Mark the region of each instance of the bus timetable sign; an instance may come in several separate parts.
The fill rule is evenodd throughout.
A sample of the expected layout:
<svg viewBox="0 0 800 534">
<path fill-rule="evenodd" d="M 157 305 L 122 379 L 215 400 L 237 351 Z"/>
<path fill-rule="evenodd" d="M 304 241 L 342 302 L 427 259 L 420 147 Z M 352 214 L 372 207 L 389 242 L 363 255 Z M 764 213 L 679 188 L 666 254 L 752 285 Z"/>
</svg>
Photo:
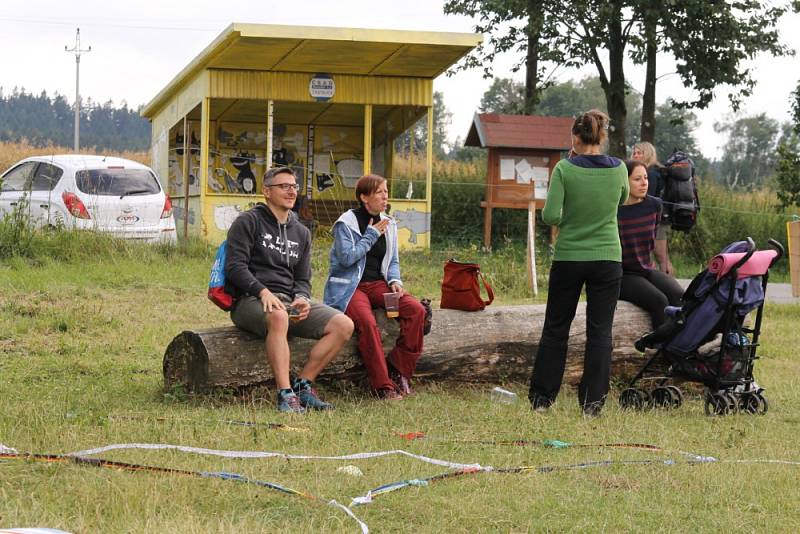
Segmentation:
<svg viewBox="0 0 800 534">
<path fill-rule="evenodd" d="M 310 96 L 316 100 L 324 102 L 329 100 L 335 95 L 335 84 L 332 76 L 325 74 L 316 74 L 310 79 L 309 90 Z"/>
</svg>

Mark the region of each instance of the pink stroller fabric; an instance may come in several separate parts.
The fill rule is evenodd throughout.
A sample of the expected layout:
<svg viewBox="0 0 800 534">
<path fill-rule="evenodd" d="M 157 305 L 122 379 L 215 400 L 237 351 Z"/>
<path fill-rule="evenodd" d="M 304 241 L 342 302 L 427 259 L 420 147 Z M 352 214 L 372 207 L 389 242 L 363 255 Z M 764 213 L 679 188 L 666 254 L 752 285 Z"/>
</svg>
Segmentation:
<svg viewBox="0 0 800 534">
<path fill-rule="evenodd" d="M 774 250 L 763 250 L 754 252 L 748 261 L 739 268 L 737 275 L 737 280 L 751 276 L 760 276 L 766 274 L 773 260 L 779 254 Z M 708 271 L 717 275 L 718 280 L 727 274 L 733 266 L 745 256 L 745 253 L 724 253 L 714 256 L 710 261 L 708 267 Z"/>
</svg>

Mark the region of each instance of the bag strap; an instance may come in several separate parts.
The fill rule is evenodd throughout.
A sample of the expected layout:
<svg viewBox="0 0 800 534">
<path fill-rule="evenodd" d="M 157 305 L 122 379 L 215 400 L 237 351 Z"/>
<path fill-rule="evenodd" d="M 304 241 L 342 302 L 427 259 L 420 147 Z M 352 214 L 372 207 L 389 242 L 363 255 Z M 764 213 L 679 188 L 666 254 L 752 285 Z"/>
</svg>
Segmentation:
<svg viewBox="0 0 800 534">
<path fill-rule="evenodd" d="M 494 293 L 492 288 L 487 281 L 483 273 L 478 269 L 478 274 L 480 277 L 484 287 L 488 295 L 489 300 L 483 302 L 486 306 L 490 305 L 494 299 Z"/>
</svg>

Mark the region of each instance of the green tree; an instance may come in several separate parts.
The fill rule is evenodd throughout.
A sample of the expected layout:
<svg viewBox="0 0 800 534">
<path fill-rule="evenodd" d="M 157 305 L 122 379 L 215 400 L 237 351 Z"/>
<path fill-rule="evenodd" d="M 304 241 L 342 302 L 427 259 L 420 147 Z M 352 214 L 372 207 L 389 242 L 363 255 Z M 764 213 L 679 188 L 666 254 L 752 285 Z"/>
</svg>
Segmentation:
<svg viewBox="0 0 800 534">
<path fill-rule="evenodd" d="M 484 94 L 481 99 L 479 107 L 479 111 L 483 113 L 496 113 L 518 115 L 524 114 L 525 92 L 525 87 L 523 83 L 517 82 L 510 78 L 494 78 L 493 82 Z"/>
<path fill-rule="evenodd" d="M 714 125 L 715 131 L 729 135 L 723 150 L 723 155 L 720 165 L 720 177 L 729 188 L 746 187 L 751 188 L 763 185 L 765 177 L 771 173 L 775 163 L 774 154 L 779 127 L 777 121 L 762 113 L 754 116 L 743 117 Z"/>
<path fill-rule="evenodd" d="M 473 29 L 477 32 L 489 35 L 488 45 L 481 44 L 460 63 L 456 70 L 477 67 L 483 67 L 485 77 L 492 77 L 494 61 L 498 54 L 510 51 L 518 52 L 524 55 L 524 60 L 514 65 L 511 71 L 516 72 L 524 65 L 525 69 L 524 104 L 523 114 L 533 114 L 536 109 L 541 91 L 547 84 L 545 80 L 547 64 L 557 65 L 562 62 L 565 56 L 553 44 L 559 31 L 559 12 L 563 2 L 552 0 L 447 0 L 444 6 L 444 13 L 465 15 L 479 18 Z"/>
<path fill-rule="evenodd" d="M 728 94 L 733 110 L 737 111 L 744 98 L 750 97 L 756 81 L 748 64 L 758 54 L 764 52 L 777 56 L 794 53 L 780 42 L 776 26 L 779 19 L 790 8 L 789 4 L 775 6 L 772 1 L 742 0 L 735 2 L 696 0 L 672 2 L 667 6 L 658 0 L 642 0 L 631 4 L 641 20 L 640 31 L 634 38 L 634 48 L 632 56 L 635 62 L 646 64 L 646 77 L 642 108 L 641 139 L 652 142 L 657 139 L 655 110 L 656 92 L 656 63 L 658 49 L 670 52 L 676 60 L 678 73 L 685 87 L 695 90 L 693 99 L 672 102 L 678 108 L 706 108 L 714 97 L 714 90 L 722 84 L 734 89 Z"/>
<path fill-rule="evenodd" d="M 791 128 L 785 134 L 777 150 L 776 174 L 775 176 L 778 189 L 777 195 L 783 207 L 794 205 L 800 207 L 800 81 L 791 96 Z"/>
</svg>

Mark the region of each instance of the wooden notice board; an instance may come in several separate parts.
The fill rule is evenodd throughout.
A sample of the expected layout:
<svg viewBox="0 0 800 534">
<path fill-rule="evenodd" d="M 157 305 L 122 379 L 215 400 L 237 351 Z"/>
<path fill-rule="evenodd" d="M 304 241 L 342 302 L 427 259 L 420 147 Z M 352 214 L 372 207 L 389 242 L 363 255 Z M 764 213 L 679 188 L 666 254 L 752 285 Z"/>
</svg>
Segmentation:
<svg viewBox="0 0 800 534">
<path fill-rule="evenodd" d="M 492 211 L 495 208 L 528 209 L 532 201 L 538 210 L 544 207 L 551 174 L 561 155 L 560 150 L 508 148 L 490 148 L 488 156 L 488 174 L 486 184 L 485 201 L 481 202 L 481 207 L 485 209 L 484 216 L 484 245 L 487 249 L 491 248 Z"/>
</svg>

